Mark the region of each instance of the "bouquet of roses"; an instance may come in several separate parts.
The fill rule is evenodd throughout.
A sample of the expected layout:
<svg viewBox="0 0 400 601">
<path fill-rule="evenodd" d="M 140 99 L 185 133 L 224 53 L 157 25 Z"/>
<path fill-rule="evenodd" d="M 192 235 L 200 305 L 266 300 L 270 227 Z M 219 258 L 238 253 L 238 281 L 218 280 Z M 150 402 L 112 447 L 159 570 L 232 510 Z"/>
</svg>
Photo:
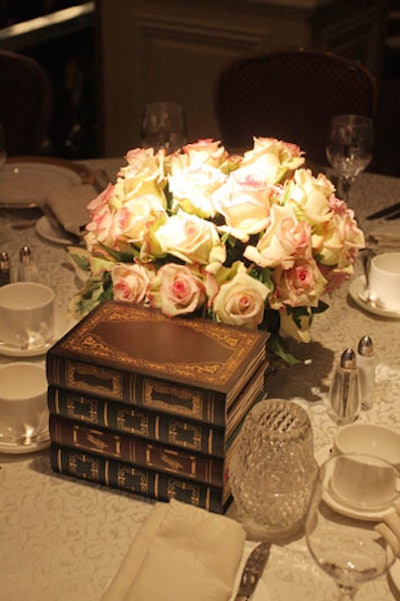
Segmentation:
<svg viewBox="0 0 400 601">
<path fill-rule="evenodd" d="M 72 298 L 70 308 L 75 315 L 83 315 L 104 299 L 113 299 L 157 308 L 170 317 L 195 315 L 249 328 L 263 327 L 272 332 L 271 345 L 287 334 L 307 342 L 313 315 L 328 308 L 322 296 L 333 290 L 352 274 L 358 250 L 364 246 L 364 237 L 346 203 L 336 197 L 334 185 L 321 173 L 316 177 L 304 166 L 304 154 L 298 146 L 271 138 L 254 138 L 253 148 L 242 155 L 230 155 L 218 141 L 201 140 L 167 156 L 164 150 L 137 148 L 126 153 L 126 165 L 119 170 L 115 184 L 111 184 L 87 206 L 90 220 L 86 227 L 85 248 L 69 248 L 72 258 L 88 275 L 82 290 Z"/>
</svg>

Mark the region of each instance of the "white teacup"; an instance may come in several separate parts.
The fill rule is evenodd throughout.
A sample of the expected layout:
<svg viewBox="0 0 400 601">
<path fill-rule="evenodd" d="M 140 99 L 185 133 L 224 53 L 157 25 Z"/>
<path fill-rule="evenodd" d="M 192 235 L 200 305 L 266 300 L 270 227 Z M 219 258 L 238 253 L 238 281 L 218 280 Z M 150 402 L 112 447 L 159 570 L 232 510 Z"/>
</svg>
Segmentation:
<svg viewBox="0 0 400 601">
<path fill-rule="evenodd" d="M 17 282 L 0 287 L 0 341 L 7 344 L 23 349 L 28 349 L 42 346 L 51 342 L 54 336 L 55 324 L 55 293 L 51 288 L 43 284 L 35 282 Z"/>
<path fill-rule="evenodd" d="M 28 444 L 44 433 L 48 425 L 47 390 L 47 381 L 45 367 L 39 364 L 27 362 L 15 362 L 0 366 L 0 440 L 21 444 Z"/>
<path fill-rule="evenodd" d="M 377 456 L 385 460 L 394 465 L 400 466 L 400 432 L 387 426 L 365 423 L 358 423 L 356 424 L 350 424 L 337 430 L 334 436 L 334 452 L 339 454 L 350 453 L 359 453 Z"/>
<path fill-rule="evenodd" d="M 388 252 L 374 256 L 370 262 L 369 275 L 369 292 L 372 298 L 386 310 L 400 311 L 400 252 Z"/>
<path fill-rule="evenodd" d="M 365 511 L 375 512 L 384 510 L 390 507 L 399 494 L 399 473 L 393 465 L 378 457 L 364 454 L 338 454 L 336 459 L 330 481 L 330 492 L 336 500 L 348 506 Z"/>
</svg>

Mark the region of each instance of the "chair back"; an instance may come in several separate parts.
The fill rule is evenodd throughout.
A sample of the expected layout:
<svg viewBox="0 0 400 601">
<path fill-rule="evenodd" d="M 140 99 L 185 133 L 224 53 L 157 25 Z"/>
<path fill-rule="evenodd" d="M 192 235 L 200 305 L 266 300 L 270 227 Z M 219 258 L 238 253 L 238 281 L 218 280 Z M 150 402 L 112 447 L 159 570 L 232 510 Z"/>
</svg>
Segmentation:
<svg viewBox="0 0 400 601">
<path fill-rule="evenodd" d="M 359 63 L 326 51 L 298 48 L 271 51 L 237 59 L 223 69 L 216 84 L 215 95 L 215 110 L 223 142 L 228 150 L 252 148 L 252 137 L 271 137 L 298 144 L 311 162 L 319 166 L 327 164 L 325 147 L 332 116 L 344 113 L 353 113 L 374 117 L 377 105 L 377 82 L 375 76 L 365 67 Z"/>
<path fill-rule="evenodd" d="M 50 81 L 44 68 L 35 60 L 27 56 L 8 51 L 0 50 L 0 120 L 2 124 L 5 136 L 7 153 L 10 156 L 43 154 L 49 131 L 52 108 L 52 90 Z"/>
</svg>

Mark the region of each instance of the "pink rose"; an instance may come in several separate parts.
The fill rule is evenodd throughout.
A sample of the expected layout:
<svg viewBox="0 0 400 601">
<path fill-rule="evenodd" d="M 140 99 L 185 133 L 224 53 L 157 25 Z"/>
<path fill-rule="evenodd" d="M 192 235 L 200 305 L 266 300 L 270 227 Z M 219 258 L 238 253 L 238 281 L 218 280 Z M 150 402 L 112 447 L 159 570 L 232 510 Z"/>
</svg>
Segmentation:
<svg viewBox="0 0 400 601">
<path fill-rule="evenodd" d="M 151 307 L 160 309 L 166 315 L 172 317 L 182 314 L 187 314 L 191 313 L 200 307 L 205 303 L 206 298 L 203 284 L 198 272 L 189 268 L 189 267 L 172 263 L 168 263 L 161 267 L 152 282 L 149 297 Z"/>
<path fill-rule="evenodd" d="M 270 297 L 269 302 L 272 309 L 279 309 L 286 305 L 293 307 L 307 306 L 317 307 L 320 297 L 325 292 L 326 281 L 320 271 L 316 262 L 312 259 L 307 260 L 299 259 L 292 267 L 286 270 L 278 266 L 273 272 L 272 277 L 275 287 L 274 291 Z"/>
<path fill-rule="evenodd" d="M 136 304 L 142 303 L 146 300 L 146 296 L 151 280 L 151 271 L 147 269 L 143 266 L 138 264 L 129 265 L 125 264 L 117 264 L 111 268 L 111 276 L 113 284 L 113 289 L 114 299 L 120 301 L 128 302 Z"/>
<path fill-rule="evenodd" d="M 244 265 L 240 263 L 236 274 L 233 279 L 221 284 L 220 289 L 214 300 L 213 306 L 213 310 L 218 320 L 224 323 L 256 329 L 263 320 L 265 305 L 265 301 L 270 291 L 266 286 L 246 273 Z"/>
</svg>

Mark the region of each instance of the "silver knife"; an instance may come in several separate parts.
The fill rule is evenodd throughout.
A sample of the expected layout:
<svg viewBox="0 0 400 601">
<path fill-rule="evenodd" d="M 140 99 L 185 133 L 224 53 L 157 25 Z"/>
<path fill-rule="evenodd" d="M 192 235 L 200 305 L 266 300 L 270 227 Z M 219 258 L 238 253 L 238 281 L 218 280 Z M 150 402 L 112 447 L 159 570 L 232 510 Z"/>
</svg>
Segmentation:
<svg viewBox="0 0 400 601">
<path fill-rule="evenodd" d="M 239 587 L 234 601 L 247 601 L 254 591 L 259 580 L 263 573 L 266 564 L 270 554 L 271 543 L 267 542 L 262 542 L 255 547 L 249 556 L 246 562 L 243 570 Z"/>
</svg>

